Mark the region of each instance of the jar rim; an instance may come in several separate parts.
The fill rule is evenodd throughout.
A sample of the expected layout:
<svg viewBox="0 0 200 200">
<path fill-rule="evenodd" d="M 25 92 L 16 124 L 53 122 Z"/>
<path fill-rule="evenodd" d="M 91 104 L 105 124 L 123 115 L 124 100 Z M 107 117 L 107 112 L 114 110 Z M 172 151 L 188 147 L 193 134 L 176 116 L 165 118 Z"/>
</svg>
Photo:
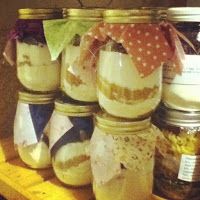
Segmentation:
<svg viewBox="0 0 200 200">
<path fill-rule="evenodd" d="M 67 18 L 73 20 L 79 20 L 96 21 L 101 21 L 103 17 L 103 13 L 104 9 L 98 8 L 63 8 L 63 18 Z"/>
<path fill-rule="evenodd" d="M 157 119 L 162 122 L 168 124 L 176 126 L 190 127 L 193 126 L 200 126 L 200 111 L 188 111 L 178 110 L 171 108 L 164 104 L 161 104 L 155 112 L 155 116 L 157 116 Z"/>
<path fill-rule="evenodd" d="M 172 7 L 167 10 L 167 19 L 170 21 L 178 22 L 182 21 L 191 22 L 189 21 L 194 22 L 199 22 L 200 20 L 200 7 Z"/>
<path fill-rule="evenodd" d="M 109 134 L 126 134 L 125 132 L 127 132 L 127 134 L 133 134 L 137 131 L 141 131 L 150 127 L 151 123 L 150 121 L 150 117 L 142 119 L 128 119 L 111 116 L 111 115 L 105 112 L 101 111 L 95 114 L 95 120 L 97 127 L 104 129 L 105 131 L 109 131 Z"/>
<path fill-rule="evenodd" d="M 61 99 L 58 99 L 58 97 L 55 101 L 55 111 L 56 111 L 65 115 L 74 116 L 88 116 L 92 115 L 99 110 L 99 105 L 95 103 L 93 104 L 86 104 L 82 103 L 77 104 L 77 103 L 66 102 Z"/>
<path fill-rule="evenodd" d="M 136 9 L 108 9 L 103 12 L 104 21 L 108 23 L 157 23 L 159 20 L 159 14 L 158 9 L 150 7 L 142 7 L 144 8 Z"/>
<path fill-rule="evenodd" d="M 21 19 L 55 19 L 62 18 L 62 9 L 60 8 L 23 8 L 18 10 L 18 18 Z"/>
<path fill-rule="evenodd" d="M 18 93 L 18 97 L 19 101 L 26 103 L 33 104 L 42 104 L 53 103 L 54 101 L 54 99 L 56 95 L 56 93 L 40 94 L 42 93 L 32 93 L 25 91 L 19 91 Z"/>
</svg>

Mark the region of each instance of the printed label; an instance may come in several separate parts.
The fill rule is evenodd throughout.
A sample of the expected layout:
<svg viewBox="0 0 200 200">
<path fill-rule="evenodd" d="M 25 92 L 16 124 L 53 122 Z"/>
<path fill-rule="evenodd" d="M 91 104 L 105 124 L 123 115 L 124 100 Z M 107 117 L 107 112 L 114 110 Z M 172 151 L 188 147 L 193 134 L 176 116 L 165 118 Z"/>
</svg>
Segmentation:
<svg viewBox="0 0 200 200">
<path fill-rule="evenodd" d="M 14 143 L 17 145 L 21 145 L 25 146 L 37 143 L 38 142 L 34 127 L 32 121 L 28 104 L 21 103 L 19 102 L 17 106 L 16 117 L 15 116 L 14 129 Z"/>
<path fill-rule="evenodd" d="M 178 177 L 181 180 L 191 182 L 196 182 L 200 181 L 200 155 L 196 156 L 186 155 L 182 155 L 181 160 L 179 172 Z"/>
<path fill-rule="evenodd" d="M 200 83 L 200 56 L 198 55 L 185 55 L 185 60 L 183 65 L 184 65 L 183 69 L 182 74 L 177 74 L 173 71 L 172 67 L 166 66 L 163 67 L 164 71 L 163 76 L 163 81 L 164 83 L 168 83 L 184 85 L 199 85 Z"/>
</svg>

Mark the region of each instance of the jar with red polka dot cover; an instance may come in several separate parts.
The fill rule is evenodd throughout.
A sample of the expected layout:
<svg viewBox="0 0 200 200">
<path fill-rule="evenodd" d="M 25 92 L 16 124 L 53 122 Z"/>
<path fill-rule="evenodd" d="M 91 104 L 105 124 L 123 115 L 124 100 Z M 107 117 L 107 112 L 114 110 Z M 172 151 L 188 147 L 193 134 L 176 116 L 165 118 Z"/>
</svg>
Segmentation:
<svg viewBox="0 0 200 200">
<path fill-rule="evenodd" d="M 118 10 L 108 10 L 104 11 L 104 22 L 95 27 L 86 34 L 91 35 L 101 41 L 106 41 L 106 43 L 99 53 L 99 62 L 97 74 L 97 93 L 100 106 L 107 112 L 113 116 L 127 118 L 142 118 L 151 114 L 159 103 L 161 98 L 162 68 L 163 63 L 171 57 L 171 49 L 159 24 L 159 10 L 155 9 L 130 9 Z"/>
<path fill-rule="evenodd" d="M 167 16 L 168 19 L 179 32 L 182 36 L 180 39 L 179 43 L 174 44 L 179 48 L 182 47 L 184 51 L 183 50 L 182 57 L 182 73 L 178 74 L 173 70 L 173 66 L 167 64 L 164 68 L 163 79 L 163 97 L 162 99 L 165 104 L 170 107 L 178 110 L 193 111 L 199 111 L 200 109 L 200 47 L 200 8 L 196 7 L 180 7 L 176 8 L 172 8 L 168 9 Z M 187 39 L 183 40 L 183 36 L 187 38 Z"/>
</svg>

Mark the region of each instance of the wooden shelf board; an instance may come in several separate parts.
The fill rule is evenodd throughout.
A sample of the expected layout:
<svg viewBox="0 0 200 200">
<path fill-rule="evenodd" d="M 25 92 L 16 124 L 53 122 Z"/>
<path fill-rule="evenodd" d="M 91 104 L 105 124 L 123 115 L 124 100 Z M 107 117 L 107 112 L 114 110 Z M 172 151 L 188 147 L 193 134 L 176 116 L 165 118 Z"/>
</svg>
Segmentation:
<svg viewBox="0 0 200 200">
<path fill-rule="evenodd" d="M 36 170 L 28 168 L 20 159 L 17 154 L 18 153 L 14 150 L 13 141 L 12 137 L 5 139 L 1 139 L 0 142 L 0 194 L 9 200 L 59 200 L 63 199 L 68 200 L 94 200 L 94 195 L 93 195 L 91 186 L 80 188 L 72 188 L 66 186 L 59 182 L 57 178 L 55 177 L 52 169 Z M 164 200 L 160 198 L 153 196 L 151 200 Z"/>
</svg>

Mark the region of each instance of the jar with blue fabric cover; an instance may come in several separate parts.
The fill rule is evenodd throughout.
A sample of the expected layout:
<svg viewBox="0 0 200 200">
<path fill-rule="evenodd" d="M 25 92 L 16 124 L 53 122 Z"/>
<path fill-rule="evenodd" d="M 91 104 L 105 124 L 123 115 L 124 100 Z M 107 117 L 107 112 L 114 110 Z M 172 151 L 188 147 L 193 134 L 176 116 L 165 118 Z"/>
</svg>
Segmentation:
<svg viewBox="0 0 200 200">
<path fill-rule="evenodd" d="M 92 180 L 92 177 L 90 163 L 90 158 L 88 149 L 90 141 L 93 131 L 94 127 L 93 118 L 93 114 L 98 108 L 98 104 L 78 104 L 71 100 L 62 98 L 55 101 L 55 109 L 51 119 L 50 128 L 50 150 L 52 159 L 52 163 L 54 171 L 59 180 L 64 183 L 68 185 L 75 186 L 82 186 L 90 184 Z"/>
<path fill-rule="evenodd" d="M 25 92 L 19 92 L 19 99 L 16 112 L 14 123 L 14 143 L 16 146 L 20 157 L 25 164 L 32 168 L 47 168 L 51 166 L 51 162 L 49 150 L 49 141 L 48 137 L 49 133 L 49 121 L 53 112 L 54 106 L 54 100 L 55 94 L 32 94 Z"/>
</svg>

